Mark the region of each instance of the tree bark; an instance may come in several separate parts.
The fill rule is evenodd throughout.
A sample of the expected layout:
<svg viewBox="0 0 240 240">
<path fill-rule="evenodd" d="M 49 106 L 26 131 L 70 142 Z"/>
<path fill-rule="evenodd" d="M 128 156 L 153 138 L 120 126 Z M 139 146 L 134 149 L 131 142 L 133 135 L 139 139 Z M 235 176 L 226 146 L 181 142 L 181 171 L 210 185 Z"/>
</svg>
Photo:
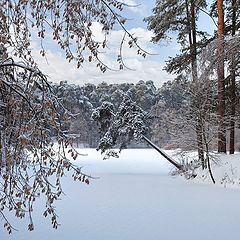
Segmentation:
<svg viewBox="0 0 240 240">
<path fill-rule="evenodd" d="M 203 139 L 205 144 L 206 152 L 206 161 L 210 176 L 213 183 L 215 184 L 215 179 L 214 179 L 212 171 L 210 162 L 209 149 L 209 144 L 207 140 L 206 133 L 207 132 L 203 131 Z"/>
<path fill-rule="evenodd" d="M 225 91 L 224 70 L 224 15 L 223 4 L 223 0 L 217 0 L 218 23 L 218 44 L 217 48 L 218 60 L 217 72 L 218 80 L 218 122 L 219 126 L 218 127 L 218 152 L 221 153 L 226 153 L 226 136 L 225 115 Z"/>
<path fill-rule="evenodd" d="M 147 137 L 143 136 L 143 139 L 152 147 L 156 150 L 168 161 L 172 164 L 178 169 L 181 171 L 184 171 L 184 167 L 169 156 L 157 146 L 152 142 Z"/>
<path fill-rule="evenodd" d="M 231 114 L 230 125 L 230 135 L 229 152 L 230 154 L 234 154 L 235 150 L 235 116 L 236 108 L 235 110 L 236 96 L 236 65 L 235 54 L 232 54 L 231 64 L 230 68 L 231 86 L 230 90 L 231 102 L 231 111 L 230 116 Z M 236 32 L 236 10 L 237 4 L 236 0 L 232 0 L 232 36 L 235 36 Z"/>
<path fill-rule="evenodd" d="M 235 108 L 236 96 L 236 92 L 235 75 L 235 68 L 234 59 L 232 60 L 231 73 L 231 108 L 230 131 L 230 137 L 229 148 L 229 152 L 230 154 L 234 154 L 235 150 L 235 114 L 236 110 Z"/>
<path fill-rule="evenodd" d="M 190 1 L 190 11 L 189 9 L 189 5 L 188 0 L 185 1 L 186 8 L 188 27 L 188 35 L 190 51 L 191 61 L 191 65 L 192 79 L 193 83 L 196 83 L 198 79 L 197 68 L 197 57 L 196 38 L 196 22 L 195 18 L 196 18 L 195 10 L 196 8 L 193 0 Z M 197 138 L 197 142 L 198 158 L 202 165 L 203 170 L 205 167 L 204 160 L 203 141 L 202 130 L 201 119 L 201 115 L 199 111 L 198 110 L 200 109 L 198 95 L 197 95 L 193 101 L 193 108 L 195 119 L 196 124 L 195 129 Z"/>
</svg>

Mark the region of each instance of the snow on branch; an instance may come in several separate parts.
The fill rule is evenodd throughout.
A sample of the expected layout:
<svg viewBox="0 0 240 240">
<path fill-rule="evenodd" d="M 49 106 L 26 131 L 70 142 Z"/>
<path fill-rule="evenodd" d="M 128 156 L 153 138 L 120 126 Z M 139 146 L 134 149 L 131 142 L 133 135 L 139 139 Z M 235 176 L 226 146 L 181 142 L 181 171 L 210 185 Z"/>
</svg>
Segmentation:
<svg viewBox="0 0 240 240">
<path fill-rule="evenodd" d="M 150 117 L 150 115 L 141 108 L 134 103 L 128 96 L 125 96 L 120 106 L 116 113 L 113 113 L 112 107 L 111 103 L 105 102 L 98 108 L 92 113 L 92 118 L 100 123 L 100 129 L 103 133 L 103 137 L 101 139 L 97 150 L 99 150 L 103 153 L 111 149 L 117 147 L 120 151 L 125 148 L 134 140 L 140 141 L 143 135 L 147 134 L 149 129 L 147 123 Z M 117 156 L 117 154 L 113 154 L 113 151 L 110 151 L 110 155 L 107 153 L 106 157 L 113 156 L 111 155 Z"/>
<path fill-rule="evenodd" d="M 9 210 L 13 211 L 17 218 L 29 218 L 29 223 L 28 228 L 31 232 L 34 228 L 32 216 L 35 202 L 41 195 L 45 196 L 46 206 L 43 215 L 51 218 L 53 228 L 59 227 L 56 211 L 54 204 L 60 197 L 63 193 L 61 182 L 61 178 L 69 171 L 72 175 L 73 179 L 89 184 L 89 181 L 92 177 L 83 173 L 81 168 L 77 167 L 73 162 L 80 154 L 73 148 L 73 139 L 68 133 L 68 128 L 71 117 L 68 113 L 62 106 L 53 92 L 50 85 L 47 81 L 47 77 L 37 69 L 22 63 L 15 62 L 11 59 L 0 62 L 0 162 L 0 214 L 5 221 L 4 226 L 9 233 L 13 232 L 14 228 L 7 218 Z"/>
</svg>

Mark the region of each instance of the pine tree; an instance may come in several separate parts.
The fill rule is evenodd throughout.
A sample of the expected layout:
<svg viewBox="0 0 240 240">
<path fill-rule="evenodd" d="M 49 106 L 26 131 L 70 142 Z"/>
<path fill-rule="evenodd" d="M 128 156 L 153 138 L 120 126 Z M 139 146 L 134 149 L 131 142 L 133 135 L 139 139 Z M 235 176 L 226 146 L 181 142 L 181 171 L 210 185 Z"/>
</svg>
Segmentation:
<svg viewBox="0 0 240 240">
<path fill-rule="evenodd" d="M 238 61 L 237 60 L 237 55 L 233 53 L 230 57 L 229 65 L 230 73 L 230 126 L 230 133 L 229 152 L 230 154 L 234 154 L 235 150 L 235 134 L 236 104 L 236 74 Z M 224 28 L 226 29 L 230 29 L 229 33 L 225 29 L 225 34 L 229 34 L 230 36 L 235 37 L 237 31 L 239 30 L 240 26 L 240 21 L 239 17 L 240 13 L 240 5 L 239 1 L 235 0 L 231 0 L 228 4 L 227 13 L 226 19 L 227 19 L 226 24 L 228 25 Z"/>
<path fill-rule="evenodd" d="M 219 42 L 218 46 L 219 50 L 218 53 L 220 53 L 223 46 L 224 50 L 222 53 L 224 56 L 224 60 L 220 56 L 219 57 L 222 66 L 224 61 L 226 72 L 224 77 L 225 99 L 225 122 L 226 126 L 229 126 L 230 133 L 229 150 L 230 154 L 233 154 L 235 150 L 235 138 L 236 106 L 237 102 L 236 95 L 237 91 L 236 82 L 236 78 L 238 75 L 237 71 L 239 62 L 238 49 L 235 38 L 237 37 L 237 33 L 240 27 L 240 5 L 239 1 L 235 0 L 227 0 L 220 3 L 215 0 L 211 7 L 211 16 L 219 18 L 219 10 L 217 6 L 223 4 L 224 6 L 224 13 L 221 15 L 225 18 L 224 21 L 224 40 L 221 47 Z M 224 144 L 226 136 L 222 136 L 226 134 L 223 127 L 223 131 L 218 133 L 223 139 L 219 141 L 220 145 L 222 141 L 224 143 L 219 148 L 226 148 Z M 221 108 L 222 103 L 221 105 L 219 101 L 219 108 Z M 221 124 L 222 120 L 219 119 L 219 123 Z M 219 37 L 219 30 L 217 36 L 215 37 Z"/>
<path fill-rule="evenodd" d="M 206 8 L 206 1 L 197 2 L 193 0 L 176 1 L 158 0 L 153 11 L 154 15 L 144 19 L 148 24 L 148 28 L 154 31 L 154 36 L 152 39 L 153 42 L 158 42 L 164 40 L 168 40 L 170 36 L 168 34 L 172 32 L 177 32 L 177 39 L 181 46 L 181 54 L 169 60 L 165 69 L 170 73 L 175 73 L 180 75 L 184 72 L 192 74 L 192 82 L 194 83 L 198 81 L 197 66 L 197 56 L 199 52 L 201 52 L 202 47 L 208 43 L 208 39 L 206 37 L 206 33 L 197 30 L 197 21 L 200 8 Z M 198 110 L 200 107 L 202 96 L 194 96 L 192 101 L 194 112 L 193 111 L 194 121 L 196 124 L 195 129 L 197 137 L 198 153 L 199 159 L 202 163 L 203 168 L 205 168 L 204 159 L 203 148 L 202 127 L 200 122 L 201 114 Z M 201 40 L 197 42 L 197 35 Z"/>
<path fill-rule="evenodd" d="M 224 67 L 224 15 L 223 4 L 223 0 L 217 0 L 218 25 L 218 44 L 217 48 L 218 56 L 218 65 L 217 69 L 218 83 L 218 116 L 219 120 L 218 139 L 218 152 L 221 152 L 226 153 L 226 136 L 225 115 L 225 88 Z"/>
</svg>

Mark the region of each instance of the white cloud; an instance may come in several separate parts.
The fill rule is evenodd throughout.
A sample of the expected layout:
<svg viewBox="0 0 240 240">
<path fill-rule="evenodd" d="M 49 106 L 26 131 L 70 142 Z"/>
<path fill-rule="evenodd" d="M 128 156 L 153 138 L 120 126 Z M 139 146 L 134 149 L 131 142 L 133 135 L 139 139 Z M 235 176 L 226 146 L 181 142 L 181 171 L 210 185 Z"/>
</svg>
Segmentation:
<svg viewBox="0 0 240 240">
<path fill-rule="evenodd" d="M 124 0 L 120 1 L 128 5 L 127 8 L 127 10 L 131 11 L 131 12 L 143 14 L 144 12 L 144 7 L 143 7 L 144 5 L 140 3 L 138 2 L 140 1 L 130 0 Z"/>
<path fill-rule="evenodd" d="M 78 69 L 76 67 L 76 63 L 70 63 L 66 60 L 63 52 L 60 52 L 59 48 L 46 49 L 47 51 L 47 63 L 44 57 L 39 56 L 39 49 L 36 43 L 32 43 L 33 53 L 37 63 L 42 71 L 49 76 L 49 80 L 55 82 L 66 80 L 70 83 L 80 84 L 89 83 L 89 82 L 97 84 L 103 81 L 110 83 L 114 83 L 131 82 L 135 83 L 141 80 L 147 81 L 148 80 L 153 80 L 158 87 L 164 82 L 173 78 L 162 70 L 163 65 L 152 57 L 151 55 L 146 58 L 136 55 L 136 49 L 130 49 L 127 45 L 127 41 L 125 41 L 123 48 L 123 55 L 126 65 L 133 70 L 125 69 L 121 71 L 113 71 L 107 70 L 104 74 L 96 67 L 96 63 L 84 63 L 83 66 Z M 119 46 L 124 32 L 121 30 L 117 31 L 113 31 L 109 36 L 108 47 L 100 57 L 110 68 L 118 69 L 118 65 L 116 61 L 116 57 L 119 52 Z M 149 44 L 152 34 L 152 33 L 142 28 L 131 28 L 129 31 L 139 38 L 139 43 L 142 48 L 150 52 L 154 52 L 153 45 Z M 94 36 L 98 41 L 103 41 L 103 36 L 101 32 L 101 25 L 97 23 L 94 23 L 92 28 Z"/>
<path fill-rule="evenodd" d="M 103 42 L 104 40 L 104 35 L 102 31 L 102 25 L 98 22 L 93 22 L 91 27 L 90 28 L 93 34 L 93 36 L 95 41 Z"/>
<path fill-rule="evenodd" d="M 122 0 L 122 2 L 131 6 L 134 6 L 138 5 L 136 1 L 134 0 Z"/>
</svg>

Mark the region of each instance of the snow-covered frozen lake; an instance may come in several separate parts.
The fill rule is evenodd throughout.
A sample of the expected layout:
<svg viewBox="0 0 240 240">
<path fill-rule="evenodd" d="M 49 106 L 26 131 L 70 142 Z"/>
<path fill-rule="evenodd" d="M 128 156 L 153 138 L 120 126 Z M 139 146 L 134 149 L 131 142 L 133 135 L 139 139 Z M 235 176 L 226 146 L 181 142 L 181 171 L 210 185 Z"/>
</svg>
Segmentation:
<svg viewBox="0 0 240 240">
<path fill-rule="evenodd" d="M 20 230 L 10 236 L 0 227 L 0 240 L 79 240 L 176 240 L 227 240 L 238 240 L 240 235 L 240 190 L 220 187 L 188 181 L 181 178 L 174 178 L 168 175 L 171 166 L 157 153 L 153 150 L 149 149 L 125 150 L 119 159 L 112 159 L 103 161 L 101 156 L 92 149 L 82 149 L 81 153 L 88 153 L 88 157 L 80 157 L 79 164 L 84 166 L 86 172 L 101 178 L 97 180 L 91 180 L 90 185 L 84 185 L 66 178 L 64 180 L 65 193 L 67 194 L 57 205 L 61 225 L 58 230 L 52 229 L 50 225 L 50 220 L 41 216 L 41 207 L 36 205 L 34 217 L 35 227 L 34 232 L 28 232 L 26 224 L 22 227 L 25 220 L 13 224 Z"/>
</svg>

